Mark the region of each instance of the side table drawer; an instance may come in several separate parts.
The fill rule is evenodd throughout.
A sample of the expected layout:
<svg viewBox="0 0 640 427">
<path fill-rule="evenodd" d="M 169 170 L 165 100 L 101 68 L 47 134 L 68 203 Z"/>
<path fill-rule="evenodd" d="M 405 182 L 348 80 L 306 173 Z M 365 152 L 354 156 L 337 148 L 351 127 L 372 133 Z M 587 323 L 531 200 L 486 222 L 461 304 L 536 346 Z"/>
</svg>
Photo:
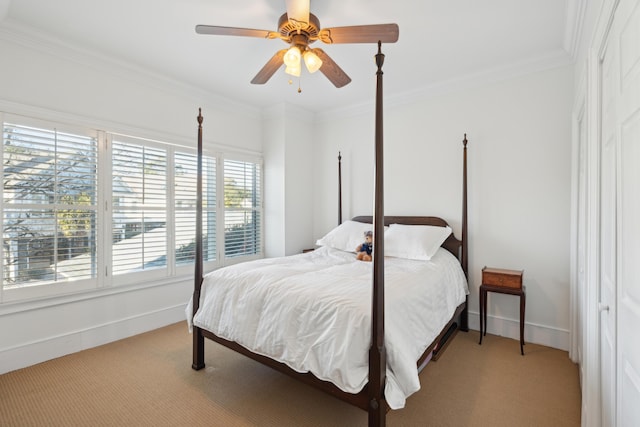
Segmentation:
<svg viewBox="0 0 640 427">
<path fill-rule="evenodd" d="M 522 287 L 522 271 L 491 268 L 484 267 L 482 271 L 482 284 L 504 287 L 504 288 L 521 289 Z"/>
</svg>

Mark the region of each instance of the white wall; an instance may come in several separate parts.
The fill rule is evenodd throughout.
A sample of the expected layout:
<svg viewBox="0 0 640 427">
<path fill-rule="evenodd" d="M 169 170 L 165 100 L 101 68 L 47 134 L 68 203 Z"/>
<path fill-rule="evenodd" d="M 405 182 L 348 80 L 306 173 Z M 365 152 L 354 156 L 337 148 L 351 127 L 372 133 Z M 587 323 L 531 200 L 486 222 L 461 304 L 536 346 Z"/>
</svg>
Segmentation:
<svg viewBox="0 0 640 427">
<path fill-rule="evenodd" d="M 462 141 L 464 132 L 468 134 L 469 167 L 470 325 L 478 329 L 478 292 L 482 266 L 524 269 L 524 281 L 527 289 L 526 340 L 563 349 L 568 349 L 569 307 L 569 226 L 570 210 L 571 122 L 573 67 L 565 66 L 467 90 L 424 97 L 420 100 L 386 102 L 384 113 L 385 155 L 385 213 L 391 215 L 436 215 L 447 219 L 459 237 L 461 220 L 461 199 Z M 374 116 L 372 111 L 352 113 L 325 117 L 317 126 L 317 142 L 315 152 L 315 208 L 314 235 L 318 238 L 336 225 L 336 157 L 339 150 L 343 153 L 344 218 L 372 213 L 373 197 Z M 490 294 L 488 332 L 518 338 L 518 301 L 511 296 Z"/>
<path fill-rule="evenodd" d="M 267 257 L 283 256 L 301 253 L 304 248 L 313 248 L 313 163 L 312 150 L 314 138 L 313 127 L 313 113 L 287 103 L 269 107 L 265 112 L 263 122 L 264 133 L 265 187 L 265 253 Z"/>
<path fill-rule="evenodd" d="M 285 180 L 285 151 L 286 125 L 285 106 L 281 104 L 266 111 L 263 118 L 264 168 L 264 209 L 265 219 L 265 257 L 281 256 L 285 254 L 285 217 L 285 193 L 286 189 Z"/>
<path fill-rule="evenodd" d="M 301 253 L 304 248 L 314 248 L 313 229 L 314 214 L 313 205 L 314 196 L 313 179 L 313 170 L 314 166 L 313 149 L 317 137 L 313 131 L 313 123 L 314 115 L 298 107 L 288 105 L 286 109 L 287 121 L 285 162 L 286 166 L 286 174 L 285 178 L 286 186 L 285 215 L 284 220 L 286 225 L 285 244 L 285 255 L 291 255 Z"/>
<path fill-rule="evenodd" d="M 3 66 L 0 71 L 0 97 L 5 103 L 12 102 L 85 119 L 88 125 L 95 125 L 106 131 L 145 133 L 147 137 L 152 137 L 161 139 L 176 138 L 195 146 L 198 108 L 203 108 L 205 144 L 219 144 L 257 152 L 262 150 L 260 112 L 190 86 L 142 72 L 134 68 L 92 57 L 88 54 L 38 40 L 31 40 L 20 34 L 15 41 L 0 30 L 0 56 Z"/>
<path fill-rule="evenodd" d="M 203 108 L 205 145 L 231 147 L 236 150 L 255 153 L 262 151 L 262 124 L 260 112 L 188 86 L 140 72 L 136 70 L 22 34 L 15 34 L 0 29 L 0 110 L 54 120 L 69 121 L 105 131 L 129 133 L 138 136 L 178 142 L 196 146 L 198 106 Z M 193 290 L 192 277 L 184 277 L 142 288 L 136 287 L 103 289 L 88 294 L 54 298 L 43 301 L 0 305 L 0 373 L 163 326 L 184 319 L 184 308 Z"/>
</svg>

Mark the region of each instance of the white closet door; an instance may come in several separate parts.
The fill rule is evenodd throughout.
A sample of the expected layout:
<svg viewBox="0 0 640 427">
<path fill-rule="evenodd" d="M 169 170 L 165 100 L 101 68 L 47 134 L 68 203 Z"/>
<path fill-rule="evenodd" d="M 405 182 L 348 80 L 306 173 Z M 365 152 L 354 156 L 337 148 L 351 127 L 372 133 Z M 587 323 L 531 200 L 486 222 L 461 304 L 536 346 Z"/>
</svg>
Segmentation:
<svg viewBox="0 0 640 427">
<path fill-rule="evenodd" d="M 617 340 L 617 425 L 624 427 L 629 426 L 640 426 L 640 227 L 640 0 L 622 0 L 616 12 L 614 24 L 616 37 L 615 42 L 619 50 L 619 82 L 617 97 L 617 129 L 619 149 L 618 168 L 618 237 Z"/>
</svg>

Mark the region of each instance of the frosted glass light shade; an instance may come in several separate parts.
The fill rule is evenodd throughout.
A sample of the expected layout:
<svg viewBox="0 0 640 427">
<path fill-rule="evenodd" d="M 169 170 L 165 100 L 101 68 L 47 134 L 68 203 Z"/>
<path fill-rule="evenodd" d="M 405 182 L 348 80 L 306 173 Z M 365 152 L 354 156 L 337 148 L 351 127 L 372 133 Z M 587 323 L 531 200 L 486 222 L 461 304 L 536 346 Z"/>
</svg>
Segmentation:
<svg viewBox="0 0 640 427">
<path fill-rule="evenodd" d="M 294 46 L 288 50 L 284 56 L 283 61 L 287 67 L 296 67 L 300 68 L 300 64 L 301 54 L 299 48 Z"/>
<path fill-rule="evenodd" d="M 323 63 L 321 59 L 312 51 L 308 50 L 303 54 L 304 61 L 307 68 L 310 73 L 313 73 L 319 70 Z"/>
<path fill-rule="evenodd" d="M 301 67 L 299 63 L 295 66 L 286 66 L 285 71 L 285 73 L 292 75 L 296 77 L 299 77 L 301 73 Z"/>
</svg>

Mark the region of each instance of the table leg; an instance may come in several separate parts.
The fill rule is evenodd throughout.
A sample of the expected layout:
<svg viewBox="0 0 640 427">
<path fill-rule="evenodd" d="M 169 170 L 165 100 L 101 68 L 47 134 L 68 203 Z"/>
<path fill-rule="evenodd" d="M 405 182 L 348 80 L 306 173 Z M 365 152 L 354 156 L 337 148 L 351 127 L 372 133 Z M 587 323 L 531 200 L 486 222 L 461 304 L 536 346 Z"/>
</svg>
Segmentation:
<svg viewBox="0 0 640 427">
<path fill-rule="evenodd" d="M 488 295 L 488 291 L 484 290 L 483 293 L 483 308 L 484 324 L 484 328 L 483 335 L 486 336 L 487 330 L 487 305 Z"/>
<path fill-rule="evenodd" d="M 483 329 L 483 300 L 484 296 L 482 289 L 480 289 L 479 298 L 479 306 L 480 334 L 479 345 L 483 344 L 482 343 Z"/>
<path fill-rule="evenodd" d="M 523 292 L 520 297 L 520 339 L 521 355 L 524 355 L 524 352 L 523 347 L 525 343 L 524 342 L 524 328 L 526 301 L 526 294 Z"/>
</svg>

